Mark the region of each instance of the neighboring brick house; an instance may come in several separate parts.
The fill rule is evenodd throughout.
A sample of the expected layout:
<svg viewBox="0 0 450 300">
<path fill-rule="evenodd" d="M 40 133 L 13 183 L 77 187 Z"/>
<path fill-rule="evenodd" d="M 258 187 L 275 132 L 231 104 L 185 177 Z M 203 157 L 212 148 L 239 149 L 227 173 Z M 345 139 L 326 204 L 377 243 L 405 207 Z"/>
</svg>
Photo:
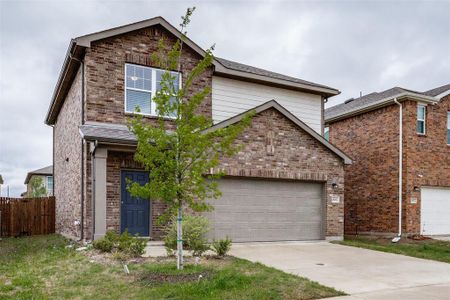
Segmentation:
<svg viewBox="0 0 450 300">
<path fill-rule="evenodd" d="M 341 104 L 325 109 L 325 122 L 328 127 L 330 142 L 344 151 L 353 159 L 353 164 L 345 167 L 345 234 L 383 234 L 387 235 L 398 234 L 401 220 L 401 232 L 408 235 L 416 234 L 431 235 L 450 234 L 450 84 L 424 92 L 417 92 L 397 87 L 378 93 L 372 93 L 356 99 L 350 99 Z M 402 154 L 402 162 L 398 161 L 400 150 Z M 399 214 L 400 201 L 402 209 L 400 219 Z M 402 126 L 399 125 L 402 117 Z M 401 140 L 402 150 L 399 146 Z M 401 163 L 402 172 L 399 171 Z M 399 187 L 400 177 L 402 183 Z"/>
<path fill-rule="evenodd" d="M 41 177 L 42 179 L 42 183 L 45 188 L 47 192 L 47 196 L 53 196 L 53 166 L 51 165 L 49 166 L 32 171 L 28 172 L 25 180 L 24 183 L 27 187 L 27 191 L 22 195 L 27 196 L 33 195 L 32 194 L 32 185 L 31 183 L 33 178 L 37 177 Z"/>
<path fill-rule="evenodd" d="M 234 158 L 222 157 L 220 167 L 228 175 L 219 182 L 223 195 L 215 204 L 214 212 L 207 214 L 211 221 L 210 237 L 230 236 L 236 241 L 298 240 L 343 238 L 343 195 L 344 181 L 343 166 L 352 162 L 346 155 L 323 138 L 323 106 L 326 99 L 339 93 L 336 89 L 226 60 L 215 57 L 212 67 L 194 83 L 191 92 L 206 86 L 212 86 L 212 91 L 201 108 L 201 112 L 212 118 L 217 127 L 238 121 L 241 113 L 254 108 L 257 112 L 250 127 L 235 142 L 243 144 L 243 148 Z M 181 33 L 162 18 L 151 19 L 76 38 L 71 41 L 45 122 L 54 129 L 54 167 L 56 206 L 56 230 L 66 236 L 88 240 L 102 236 L 108 230 L 129 231 L 156 239 L 161 237 L 164 229 L 155 222 L 166 206 L 155 199 L 142 201 L 131 197 L 125 186 L 126 178 L 143 183 L 148 179 L 141 166 L 133 160 L 136 143 L 135 137 L 127 129 L 127 118 L 134 114 L 134 106 L 138 104 L 149 123 L 156 121 L 150 94 L 155 91 L 161 70 L 155 69 L 149 56 L 157 49 L 158 41 L 163 37 L 172 45 Z M 182 80 L 206 53 L 188 38 L 182 51 L 181 74 Z"/>
</svg>

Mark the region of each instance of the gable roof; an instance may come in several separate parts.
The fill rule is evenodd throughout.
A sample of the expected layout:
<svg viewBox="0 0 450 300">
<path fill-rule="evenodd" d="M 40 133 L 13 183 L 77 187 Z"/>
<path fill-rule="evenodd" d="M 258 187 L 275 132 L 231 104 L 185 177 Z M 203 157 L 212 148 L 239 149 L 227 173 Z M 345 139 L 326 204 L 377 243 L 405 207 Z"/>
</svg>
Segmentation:
<svg viewBox="0 0 450 300">
<path fill-rule="evenodd" d="M 423 93 L 399 87 L 395 87 L 381 92 L 374 92 L 355 99 L 352 98 L 347 100 L 343 103 L 330 107 L 325 110 L 325 122 L 329 123 L 356 115 L 388 105 L 393 104 L 395 98 L 399 101 L 406 99 L 406 98 L 424 102 L 433 103 L 437 102 L 438 100 L 432 96 Z"/>
<path fill-rule="evenodd" d="M 299 127 L 305 131 L 323 145 L 338 156 L 343 159 L 345 164 L 351 164 L 352 162 L 351 158 L 329 142 L 323 137 L 274 100 L 271 100 L 261 105 L 255 107 L 242 113 L 214 125 L 204 131 L 204 132 L 208 132 L 234 124 L 240 121 L 248 112 L 253 111 L 259 113 L 268 109 L 273 108 L 275 109 Z M 97 123 L 91 122 L 80 126 L 79 129 L 81 135 L 84 139 L 109 144 L 136 145 L 137 141 L 135 135 L 130 131 L 126 125 L 116 124 Z"/>
<path fill-rule="evenodd" d="M 50 125 L 54 124 L 65 97 L 77 72 L 84 55 L 86 48 L 90 47 L 92 42 L 152 26 L 159 25 L 178 38 L 182 38 L 182 33 L 163 18 L 161 17 L 153 18 L 134 23 L 105 30 L 75 38 L 70 41 L 66 55 L 51 101 L 46 117 L 45 123 Z M 340 90 L 323 85 L 288 76 L 220 58 L 215 58 L 213 62 L 214 74 L 249 81 L 278 86 L 290 89 L 300 90 L 322 95 L 325 97 L 330 97 L 339 94 Z M 201 56 L 205 56 L 205 51 L 190 39 L 186 37 L 184 41 L 187 45 Z"/>
<path fill-rule="evenodd" d="M 301 79 L 262 69 L 257 67 L 251 66 L 237 62 L 222 58 L 215 57 L 216 61 L 217 61 L 224 67 L 228 70 L 230 70 L 247 73 L 248 74 L 252 74 L 280 80 L 299 84 L 308 85 L 314 87 L 332 90 L 337 90 L 331 87 L 324 85 L 315 83 Z M 220 72 L 218 69 L 216 72 Z M 227 73 L 230 74 L 230 72 Z"/>
<path fill-rule="evenodd" d="M 450 92 L 450 84 L 447 84 L 442 86 L 426 91 L 422 93 L 429 96 L 438 97 L 438 99 L 441 95 L 443 96 L 449 92 Z"/>
<path fill-rule="evenodd" d="M 33 175 L 40 175 L 49 176 L 53 175 L 53 165 L 52 165 L 32 171 L 28 172 L 25 180 L 24 184 L 28 184 L 29 181 Z"/>
<path fill-rule="evenodd" d="M 248 112 L 254 111 L 257 114 L 268 109 L 272 108 L 276 110 L 287 118 L 300 128 L 307 132 L 311 136 L 327 148 L 338 156 L 343 159 L 345 164 L 351 164 L 352 162 L 351 158 L 349 157 L 339 149 L 328 141 L 325 138 L 303 122 L 290 112 L 282 106 L 275 100 L 271 100 L 262 104 L 235 116 L 216 124 L 204 131 L 206 132 L 213 131 L 220 128 L 224 128 L 228 126 L 236 123 L 242 120 Z"/>
</svg>

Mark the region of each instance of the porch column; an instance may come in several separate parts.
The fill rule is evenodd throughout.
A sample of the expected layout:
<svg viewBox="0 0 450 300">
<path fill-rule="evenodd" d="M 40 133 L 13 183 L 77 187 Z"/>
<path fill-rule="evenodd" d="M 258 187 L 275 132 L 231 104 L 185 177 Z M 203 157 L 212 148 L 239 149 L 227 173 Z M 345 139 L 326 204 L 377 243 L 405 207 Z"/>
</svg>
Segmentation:
<svg viewBox="0 0 450 300">
<path fill-rule="evenodd" d="M 94 160 L 95 196 L 95 225 L 94 240 L 104 236 L 106 232 L 106 190 L 107 158 L 107 148 L 96 148 L 94 156 Z"/>
</svg>

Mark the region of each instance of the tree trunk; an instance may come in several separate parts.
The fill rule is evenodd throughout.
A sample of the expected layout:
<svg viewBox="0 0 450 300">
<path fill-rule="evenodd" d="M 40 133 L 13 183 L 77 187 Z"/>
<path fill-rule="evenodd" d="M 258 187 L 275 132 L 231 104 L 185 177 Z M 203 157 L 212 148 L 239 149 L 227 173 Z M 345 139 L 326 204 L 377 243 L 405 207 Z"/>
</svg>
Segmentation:
<svg viewBox="0 0 450 300">
<path fill-rule="evenodd" d="M 183 253 L 182 226 L 182 209 L 181 205 L 178 209 L 177 226 L 177 269 L 182 271 L 183 267 Z"/>
</svg>

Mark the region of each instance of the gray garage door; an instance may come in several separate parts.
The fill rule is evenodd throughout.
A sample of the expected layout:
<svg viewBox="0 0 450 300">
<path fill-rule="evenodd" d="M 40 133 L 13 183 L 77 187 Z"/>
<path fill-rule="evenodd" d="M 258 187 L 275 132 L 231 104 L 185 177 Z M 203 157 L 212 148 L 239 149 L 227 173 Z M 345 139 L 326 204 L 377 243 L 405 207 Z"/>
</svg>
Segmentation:
<svg viewBox="0 0 450 300">
<path fill-rule="evenodd" d="M 222 238 L 228 235 L 234 242 L 262 241 L 315 240 L 323 237 L 323 184 L 288 181 L 276 181 L 249 179 L 221 179 L 219 186 L 223 194 L 221 198 L 210 202 L 215 207 L 214 211 L 206 213 L 210 221 L 210 238 Z"/>
</svg>

